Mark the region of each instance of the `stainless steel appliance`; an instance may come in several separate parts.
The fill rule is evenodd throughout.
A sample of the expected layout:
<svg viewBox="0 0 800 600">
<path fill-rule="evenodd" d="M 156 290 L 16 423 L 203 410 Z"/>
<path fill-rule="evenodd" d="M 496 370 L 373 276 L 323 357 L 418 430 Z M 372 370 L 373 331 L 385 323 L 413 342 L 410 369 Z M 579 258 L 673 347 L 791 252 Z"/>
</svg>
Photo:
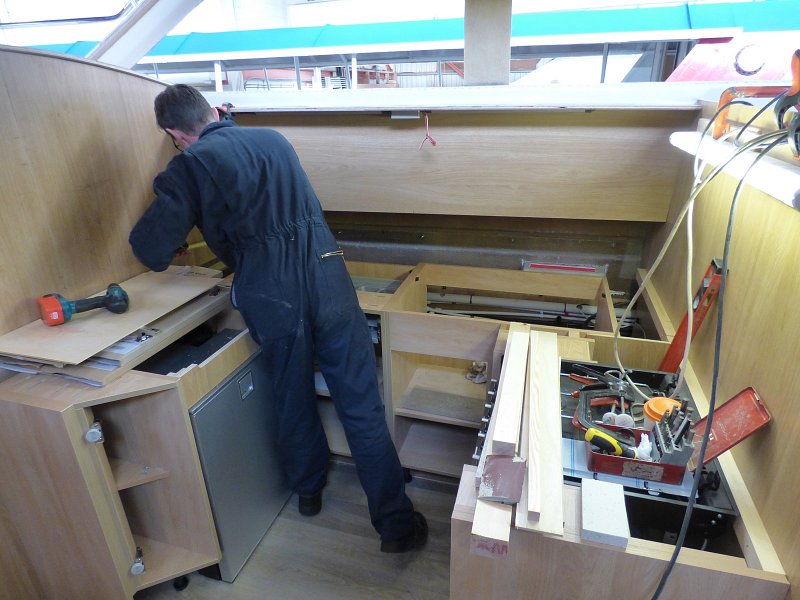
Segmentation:
<svg viewBox="0 0 800 600">
<path fill-rule="evenodd" d="M 260 363 L 261 355 L 260 351 L 237 370 L 219 386 L 191 408 L 190 413 L 201 463 L 222 550 L 222 558 L 219 564 L 219 576 L 224 581 L 232 583 L 291 495 L 276 456 L 275 445 L 277 423 L 272 411 L 268 396 L 269 385 Z"/>
</svg>

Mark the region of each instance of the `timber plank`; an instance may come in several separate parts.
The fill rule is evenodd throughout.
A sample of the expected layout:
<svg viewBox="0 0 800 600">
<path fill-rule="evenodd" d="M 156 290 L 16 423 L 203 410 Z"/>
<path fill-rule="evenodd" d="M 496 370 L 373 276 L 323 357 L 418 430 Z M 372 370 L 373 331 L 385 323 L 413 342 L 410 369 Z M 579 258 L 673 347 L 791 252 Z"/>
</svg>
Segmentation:
<svg viewBox="0 0 800 600">
<path fill-rule="evenodd" d="M 520 529 L 525 529 L 560 535 L 564 534 L 563 482 L 561 444 L 560 399 L 559 377 L 560 367 L 557 346 L 557 336 L 551 333 L 531 331 L 530 360 L 527 384 L 528 408 L 523 446 L 527 454 L 528 467 L 523 493 L 516 515 L 516 526 Z"/>
<path fill-rule="evenodd" d="M 130 300 L 129 310 L 122 314 L 113 314 L 103 308 L 74 315 L 72 320 L 55 327 L 46 326 L 40 319 L 0 337 L 0 354 L 18 357 L 28 357 L 41 362 L 71 364 L 81 363 L 136 330 L 143 327 L 220 283 L 218 278 L 173 269 L 161 273 L 147 272 L 121 283 Z"/>
<path fill-rule="evenodd" d="M 504 358 L 502 378 L 504 382 L 503 389 L 499 390 L 495 407 L 497 418 L 491 444 L 491 454 L 513 456 L 518 452 L 524 394 L 529 342 L 530 336 L 528 326 L 516 323 L 510 323 L 507 351 Z"/>
</svg>

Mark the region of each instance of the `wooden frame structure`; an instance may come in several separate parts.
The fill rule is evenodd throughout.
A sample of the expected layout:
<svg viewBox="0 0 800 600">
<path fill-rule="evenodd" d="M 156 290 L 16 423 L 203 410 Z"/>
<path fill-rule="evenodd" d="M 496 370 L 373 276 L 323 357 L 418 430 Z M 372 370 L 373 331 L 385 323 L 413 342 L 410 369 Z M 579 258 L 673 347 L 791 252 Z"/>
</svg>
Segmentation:
<svg viewBox="0 0 800 600">
<path fill-rule="evenodd" d="M 238 114 L 241 126 L 274 126 L 294 144 L 327 210 L 446 215 L 495 215 L 523 219 L 594 219 L 672 224 L 689 184 L 689 160 L 668 145 L 670 132 L 695 127 L 697 107 L 598 109 L 589 100 L 574 112 L 548 107 L 494 110 L 490 107 L 453 108 L 433 114 L 430 127 L 440 143 L 435 152 L 419 152 L 420 122 L 394 121 L 379 110 Z M 202 532 L 161 527 L 173 508 L 164 495 L 149 493 L 183 480 L 193 490 L 200 481 L 184 413 L 193 396 L 209 389 L 253 350 L 245 336 L 175 380 L 128 373 L 98 395 L 17 376 L 0 383 L 5 419 L 52 441 L 51 445 L 2 431 L 3 455 L 25 447 L 31 456 L 41 451 L 65 461 L 51 485 L 48 460 L 33 465 L 19 458 L 5 462 L 4 479 L 29 488 L 3 487 L 0 512 L 0 578 L 11 597 L 80 588 L 89 572 L 69 566 L 92 566 L 104 598 L 128 597 L 141 583 L 128 583 L 124 574 L 139 531 L 148 539 L 177 536 L 152 582 L 213 562 L 217 551 L 201 493 L 193 514 L 203 522 Z M 0 238 L 5 296 L 0 311 L 0 336 L 37 318 L 31 298 L 55 291 L 76 299 L 143 272 L 127 248 L 127 234 L 150 200 L 150 182 L 174 151 L 151 117 L 152 98 L 164 87 L 160 82 L 86 61 L 13 48 L 0 48 L 5 110 L 0 115 L 4 156 L 14 157 L 0 175 L 4 212 Z M 667 597 L 783 598 L 800 575 L 793 459 L 800 447 L 793 393 L 800 385 L 793 361 L 800 326 L 790 310 L 800 252 L 800 213 L 747 186 L 737 218 L 719 394 L 723 399 L 750 385 L 758 389 L 773 415 L 772 425 L 720 458 L 742 517 L 736 526 L 745 557 L 740 559 L 691 550 L 683 552 Z M 404 465 L 459 477 L 464 453 L 472 450 L 477 421 L 416 403 L 410 391 L 455 376 L 477 360 L 495 370 L 504 326 L 497 321 L 425 314 L 425 297 L 430 286 L 527 296 L 571 297 L 609 307 L 608 290 L 572 292 L 566 284 L 536 289 L 537 274 L 424 265 L 387 269 L 405 280 L 394 294 L 359 294 L 381 320 L 387 415 Z M 506 562 L 469 555 L 472 484 L 459 495 L 453 519 L 453 597 L 510 598 L 534 579 L 549 596 L 590 596 L 597 588 L 621 595 L 631 594 L 630 572 L 644 585 L 657 579 L 671 548 L 633 539 L 625 550 L 602 548 L 578 540 L 575 488 L 564 486 L 565 536 L 512 529 Z M 131 427 L 140 441 L 154 434 L 153 449 L 161 448 L 164 433 L 128 407 L 149 407 L 156 397 L 171 432 L 179 432 L 182 448 L 167 478 L 158 470 L 132 482 L 94 447 L 76 447 L 74 439 L 96 414 Z M 727 210 L 736 181 L 722 175 L 697 199 L 694 280 L 721 249 Z M 60 528 L 61 537 L 40 545 L 24 524 L 35 527 L 36 498 L 70 509 L 60 513 L 91 524 L 91 538 L 105 544 L 80 547 L 69 559 L 51 560 L 85 533 L 79 526 Z M 593 332 L 537 327 L 557 334 L 558 349 L 605 364 L 612 363 L 613 312 L 602 313 Z M 649 291 L 671 323 L 682 318 L 682 239 L 679 235 Z M 688 378 L 693 396 L 701 407 L 710 389 L 713 317 L 694 341 Z M 669 341 L 626 339 L 619 349 L 625 365 L 655 370 Z M 575 578 L 576 566 L 594 564 L 604 579 Z M 155 515 L 156 524 L 148 524 L 136 505 Z M 481 402 L 474 389 L 455 396 Z M 131 458 L 132 448 L 122 445 L 117 458 Z"/>
</svg>

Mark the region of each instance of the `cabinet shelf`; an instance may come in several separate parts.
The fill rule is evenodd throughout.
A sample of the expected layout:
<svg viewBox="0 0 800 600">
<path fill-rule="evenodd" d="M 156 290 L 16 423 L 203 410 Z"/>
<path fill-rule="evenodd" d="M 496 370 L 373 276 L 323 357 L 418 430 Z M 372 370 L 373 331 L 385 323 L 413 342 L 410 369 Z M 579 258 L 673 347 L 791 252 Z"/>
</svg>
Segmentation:
<svg viewBox="0 0 800 600">
<path fill-rule="evenodd" d="M 457 478 L 465 463 L 470 463 L 476 444 L 477 436 L 474 430 L 437 423 L 403 418 L 397 418 L 396 428 L 400 432 L 398 453 L 403 466 L 409 468 Z"/>
<path fill-rule="evenodd" d="M 399 416 L 426 420 L 479 429 L 484 410 L 486 391 L 486 384 L 477 384 L 465 378 L 465 369 L 440 365 L 420 365 L 416 369 L 395 410 L 395 415 Z"/>
<path fill-rule="evenodd" d="M 215 564 L 220 560 L 215 555 L 196 552 L 161 542 L 142 536 L 134 535 L 135 545 L 141 548 L 145 566 L 145 571 L 134 579 L 138 591 L 160 583 L 171 580 L 178 576 Z"/>
<path fill-rule="evenodd" d="M 109 457 L 109 462 L 116 486 L 117 490 L 119 491 L 168 477 L 169 473 L 164 468 L 150 466 L 120 459 Z"/>
</svg>

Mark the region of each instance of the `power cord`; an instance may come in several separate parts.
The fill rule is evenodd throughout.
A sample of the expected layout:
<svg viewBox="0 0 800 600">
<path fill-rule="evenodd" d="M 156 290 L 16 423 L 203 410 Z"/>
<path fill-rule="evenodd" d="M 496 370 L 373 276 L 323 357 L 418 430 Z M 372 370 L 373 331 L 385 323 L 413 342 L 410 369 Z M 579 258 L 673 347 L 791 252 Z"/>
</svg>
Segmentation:
<svg viewBox="0 0 800 600">
<path fill-rule="evenodd" d="M 687 248 L 685 268 L 686 315 L 692 315 L 694 311 L 693 281 L 692 277 L 693 255 L 693 221 L 694 203 L 692 203 L 686 213 L 686 244 Z M 745 100 L 733 99 L 718 107 L 702 132 L 694 158 L 694 177 L 692 185 L 692 190 L 699 184 L 707 163 L 700 160 L 700 149 L 707 134 L 717 119 L 726 109 L 735 104 L 753 105 Z M 675 399 L 684 382 L 691 349 L 693 334 L 693 326 L 687 326 L 683 353 L 678 370 L 678 377 L 673 390 L 669 397 Z M 732 135 L 732 131 L 722 138 Z"/>
<path fill-rule="evenodd" d="M 739 99 L 733 99 L 719 106 L 706 125 L 701 134 L 694 160 L 692 192 L 696 191 L 700 184 L 705 165 L 699 159 L 699 151 L 706 136 L 715 122 L 726 109 L 735 104 L 753 106 L 749 102 Z M 693 199 L 691 195 L 684 208 L 687 216 L 687 249 L 686 274 L 686 292 L 687 314 L 691 314 L 693 310 L 693 295 L 691 275 L 691 269 L 693 258 Z M 679 377 L 671 397 L 675 395 L 682 385 L 691 346 L 692 329 L 687 327 L 687 335 L 684 347 L 684 351 L 679 370 Z M 644 401 L 650 400 L 632 381 L 621 363 L 618 352 L 618 337 L 622 327 L 616 329 L 613 341 L 614 354 L 618 368 L 628 382 Z M 623 317 L 627 316 L 658 265 L 654 264 L 646 275 L 636 294 L 631 300 L 624 312 Z M 664 254 L 671 243 L 680 225 L 679 219 L 671 231 L 662 248 Z M 716 173 L 712 173 L 709 179 L 713 177 Z M 729 159 L 732 160 L 736 154 Z"/>
<path fill-rule="evenodd" d="M 638 289 L 634 294 L 623 312 L 615 329 L 613 339 L 613 352 L 616 364 L 625 379 L 631 386 L 645 401 L 650 399 L 644 393 L 640 391 L 622 365 L 618 347 L 620 324 L 627 319 L 634 305 L 641 295 L 666 254 L 667 250 L 671 244 L 687 213 L 702 190 L 711 181 L 731 162 L 746 151 L 765 142 L 769 142 L 777 138 L 782 139 L 787 135 L 786 131 L 775 131 L 753 138 L 737 148 L 724 160 L 719 163 L 698 185 L 694 187 L 687 200 L 681 209 L 660 250 L 652 265 L 645 275 Z"/>
<path fill-rule="evenodd" d="M 757 162 L 783 141 L 783 136 L 788 134 L 784 131 L 780 131 L 784 135 L 775 138 L 750 164 L 738 183 L 731 202 L 724 245 L 719 292 L 717 298 L 717 321 L 715 335 L 711 394 L 705 428 L 700 447 L 691 491 L 681 527 L 672 556 L 651 599 L 659 599 L 673 569 L 684 543 L 695 504 L 701 476 L 707 446 L 712 428 L 716 402 L 724 311 L 724 299 L 727 282 L 728 266 L 734 219 L 737 206 L 746 177 Z"/>
</svg>

